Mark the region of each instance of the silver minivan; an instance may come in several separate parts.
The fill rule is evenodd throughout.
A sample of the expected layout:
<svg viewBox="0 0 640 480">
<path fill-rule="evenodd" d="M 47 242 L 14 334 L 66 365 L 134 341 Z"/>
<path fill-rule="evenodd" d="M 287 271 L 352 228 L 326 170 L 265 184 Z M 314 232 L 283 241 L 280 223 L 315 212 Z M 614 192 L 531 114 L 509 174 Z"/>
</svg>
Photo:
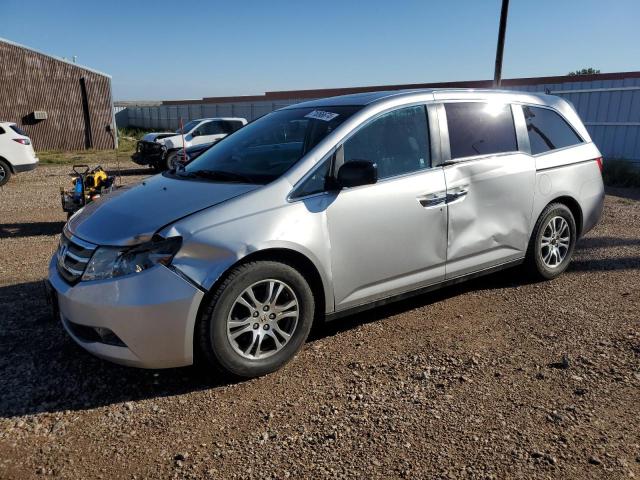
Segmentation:
<svg viewBox="0 0 640 480">
<path fill-rule="evenodd" d="M 199 361 L 234 377 L 252 377 L 272 372 L 294 356 L 305 340 L 315 319 L 335 319 L 356 311 L 519 264 L 538 278 L 553 279 L 568 267 L 577 239 L 599 222 L 604 198 L 601 155 L 570 103 L 554 96 L 491 90 L 418 90 L 356 94 L 297 104 L 268 114 L 225 138 L 187 166 L 151 178 L 132 188 L 122 189 L 85 207 L 69 220 L 48 270 L 63 327 L 79 345 L 98 356 L 122 364 L 150 368 L 179 367 Z"/>
</svg>

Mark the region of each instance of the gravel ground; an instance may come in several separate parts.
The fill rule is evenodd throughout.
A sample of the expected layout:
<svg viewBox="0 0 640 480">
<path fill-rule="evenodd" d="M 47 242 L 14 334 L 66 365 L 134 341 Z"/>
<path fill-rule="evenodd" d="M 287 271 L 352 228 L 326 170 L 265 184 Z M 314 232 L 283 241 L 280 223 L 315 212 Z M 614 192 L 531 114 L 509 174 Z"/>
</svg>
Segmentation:
<svg viewBox="0 0 640 480">
<path fill-rule="evenodd" d="M 607 197 L 603 222 L 580 242 L 571 268 L 553 282 L 527 283 L 515 269 L 348 318 L 321 328 L 291 363 L 271 376 L 227 385 L 193 368 L 157 371 L 129 369 L 97 360 L 74 344 L 51 317 L 41 283 L 65 218 L 58 205 L 58 189 L 69 182 L 65 167 L 44 167 L 16 178 L 0 192 L 0 477 L 5 478 L 384 478 L 631 478 L 640 476 L 640 212 L 639 191 L 617 190 Z M 123 182 L 139 181 L 147 170 L 127 170 Z"/>
</svg>

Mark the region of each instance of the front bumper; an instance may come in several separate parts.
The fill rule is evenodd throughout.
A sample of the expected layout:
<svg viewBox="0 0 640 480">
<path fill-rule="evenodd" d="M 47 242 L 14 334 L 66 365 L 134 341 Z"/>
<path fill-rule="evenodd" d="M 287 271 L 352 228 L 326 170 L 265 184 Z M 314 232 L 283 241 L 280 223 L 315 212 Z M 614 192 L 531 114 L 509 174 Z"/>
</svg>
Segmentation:
<svg viewBox="0 0 640 480">
<path fill-rule="evenodd" d="M 131 158 L 136 164 L 143 165 L 152 165 L 157 164 L 164 160 L 167 151 L 165 146 L 155 142 L 150 142 L 141 140 L 137 142 L 136 151 Z"/>
<path fill-rule="evenodd" d="M 193 332 L 199 306 L 204 293 L 165 266 L 157 266 L 138 274 L 100 281 L 80 282 L 73 286 L 65 282 L 57 271 L 55 254 L 49 265 L 49 281 L 56 297 L 60 319 L 64 327 L 76 343 L 98 357 L 121 364 L 143 368 L 167 368 L 184 366 L 193 364 Z M 121 346 L 104 342 L 78 333 L 92 330 L 96 327 L 111 330 L 122 342 Z"/>
</svg>

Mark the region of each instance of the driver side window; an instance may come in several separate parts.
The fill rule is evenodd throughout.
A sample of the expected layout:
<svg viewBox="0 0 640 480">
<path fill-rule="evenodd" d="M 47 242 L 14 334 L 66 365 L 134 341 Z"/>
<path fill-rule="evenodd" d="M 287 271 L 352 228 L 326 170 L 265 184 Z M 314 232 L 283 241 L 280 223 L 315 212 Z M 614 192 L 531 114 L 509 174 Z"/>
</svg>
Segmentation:
<svg viewBox="0 0 640 480">
<path fill-rule="evenodd" d="M 382 179 L 430 168 L 431 164 L 426 106 L 422 105 L 402 108 L 387 113 L 375 119 L 363 127 L 344 143 L 344 163 L 355 160 L 365 160 L 378 164 L 378 178 Z"/>
</svg>

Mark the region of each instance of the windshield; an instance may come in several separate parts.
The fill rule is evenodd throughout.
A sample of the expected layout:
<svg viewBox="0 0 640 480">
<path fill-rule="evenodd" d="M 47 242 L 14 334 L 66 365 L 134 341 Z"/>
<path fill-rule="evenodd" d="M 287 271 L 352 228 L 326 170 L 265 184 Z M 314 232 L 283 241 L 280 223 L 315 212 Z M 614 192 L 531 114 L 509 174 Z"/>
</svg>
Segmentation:
<svg viewBox="0 0 640 480">
<path fill-rule="evenodd" d="M 349 117 L 362 108 L 358 106 L 335 106 L 333 107 L 298 108 L 275 111 L 249 124 L 225 138 L 206 151 L 183 169 L 174 174 L 179 177 L 208 179 L 214 181 L 223 181 L 266 184 L 278 178 Z"/>
<path fill-rule="evenodd" d="M 179 128 L 176 132 L 178 134 L 182 134 L 182 133 L 186 134 L 189 132 L 201 122 L 199 121 L 191 121 L 184 125 L 182 129 Z"/>
</svg>

